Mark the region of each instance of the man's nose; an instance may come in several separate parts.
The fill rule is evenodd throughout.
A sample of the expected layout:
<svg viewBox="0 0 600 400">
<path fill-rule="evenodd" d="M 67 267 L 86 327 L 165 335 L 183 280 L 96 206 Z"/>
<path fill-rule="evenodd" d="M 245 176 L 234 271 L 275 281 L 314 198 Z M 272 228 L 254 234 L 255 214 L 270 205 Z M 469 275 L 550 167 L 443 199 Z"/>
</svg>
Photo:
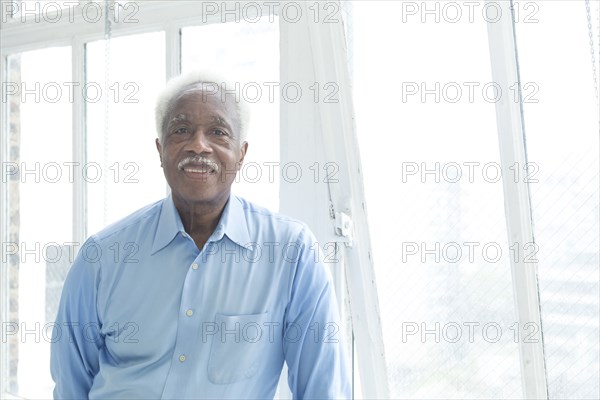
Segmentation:
<svg viewBox="0 0 600 400">
<path fill-rule="evenodd" d="M 207 134 L 202 129 L 198 129 L 191 137 L 185 150 L 190 150 L 195 152 L 196 154 L 207 153 L 212 152 L 212 148 L 210 140 Z"/>
</svg>

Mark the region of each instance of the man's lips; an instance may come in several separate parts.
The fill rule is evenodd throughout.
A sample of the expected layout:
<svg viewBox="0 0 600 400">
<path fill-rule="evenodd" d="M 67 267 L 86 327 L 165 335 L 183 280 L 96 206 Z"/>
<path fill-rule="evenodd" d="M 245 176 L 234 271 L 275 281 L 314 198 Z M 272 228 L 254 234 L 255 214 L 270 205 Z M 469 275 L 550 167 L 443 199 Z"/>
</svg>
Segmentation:
<svg viewBox="0 0 600 400">
<path fill-rule="evenodd" d="M 216 174 L 216 172 L 214 168 L 208 165 L 204 164 L 196 164 L 194 165 L 190 164 L 181 168 L 182 171 L 193 173 L 212 174 Z"/>
</svg>

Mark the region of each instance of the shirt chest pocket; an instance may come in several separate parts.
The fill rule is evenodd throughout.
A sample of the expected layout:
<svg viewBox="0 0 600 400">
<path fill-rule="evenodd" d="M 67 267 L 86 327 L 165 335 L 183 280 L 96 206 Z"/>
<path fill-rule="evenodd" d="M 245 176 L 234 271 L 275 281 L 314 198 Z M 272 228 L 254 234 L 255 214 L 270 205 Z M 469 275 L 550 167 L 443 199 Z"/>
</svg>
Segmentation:
<svg viewBox="0 0 600 400">
<path fill-rule="evenodd" d="M 250 378 L 256 374 L 260 367 L 262 359 L 266 356 L 266 352 L 269 341 L 269 335 L 265 328 L 268 324 L 268 313 L 246 315 L 230 315 L 216 314 L 215 321 L 215 330 L 212 340 L 208 369 L 208 379 L 215 384 L 228 384 Z"/>
</svg>

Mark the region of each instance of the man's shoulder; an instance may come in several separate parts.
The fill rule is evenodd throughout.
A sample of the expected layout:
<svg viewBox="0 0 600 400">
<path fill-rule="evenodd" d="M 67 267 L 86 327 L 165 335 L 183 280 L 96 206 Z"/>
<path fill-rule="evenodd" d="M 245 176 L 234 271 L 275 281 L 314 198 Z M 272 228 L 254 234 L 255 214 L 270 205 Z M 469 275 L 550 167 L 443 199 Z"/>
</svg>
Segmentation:
<svg viewBox="0 0 600 400">
<path fill-rule="evenodd" d="M 148 229 L 150 225 L 155 224 L 158 220 L 164 199 L 162 199 L 147 205 L 137 210 L 117 221 L 110 224 L 98 232 L 91 236 L 92 240 L 98 243 L 104 242 L 108 239 L 118 238 L 121 235 L 129 235 L 133 233 L 143 232 L 148 233 Z"/>
<path fill-rule="evenodd" d="M 239 196 L 234 196 L 234 200 L 239 201 L 250 230 L 269 228 L 281 233 L 286 232 L 289 234 L 300 234 L 303 232 L 311 232 L 306 223 L 305 223 L 295 218 L 271 210 L 258 204 Z"/>
</svg>

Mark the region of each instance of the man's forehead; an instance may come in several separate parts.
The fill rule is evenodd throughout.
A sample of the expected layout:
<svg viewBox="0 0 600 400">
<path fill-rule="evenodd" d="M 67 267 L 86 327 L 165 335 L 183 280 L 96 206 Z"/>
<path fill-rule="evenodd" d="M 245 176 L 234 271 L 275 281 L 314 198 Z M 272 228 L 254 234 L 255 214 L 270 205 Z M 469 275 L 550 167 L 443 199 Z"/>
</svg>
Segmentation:
<svg viewBox="0 0 600 400">
<path fill-rule="evenodd" d="M 191 116 L 189 114 L 185 113 L 178 113 L 172 117 L 169 122 L 171 123 L 180 122 L 184 122 L 189 121 L 191 120 Z M 229 125 L 225 118 L 219 115 L 215 114 L 210 114 L 206 116 L 213 122 L 222 125 Z"/>
</svg>

